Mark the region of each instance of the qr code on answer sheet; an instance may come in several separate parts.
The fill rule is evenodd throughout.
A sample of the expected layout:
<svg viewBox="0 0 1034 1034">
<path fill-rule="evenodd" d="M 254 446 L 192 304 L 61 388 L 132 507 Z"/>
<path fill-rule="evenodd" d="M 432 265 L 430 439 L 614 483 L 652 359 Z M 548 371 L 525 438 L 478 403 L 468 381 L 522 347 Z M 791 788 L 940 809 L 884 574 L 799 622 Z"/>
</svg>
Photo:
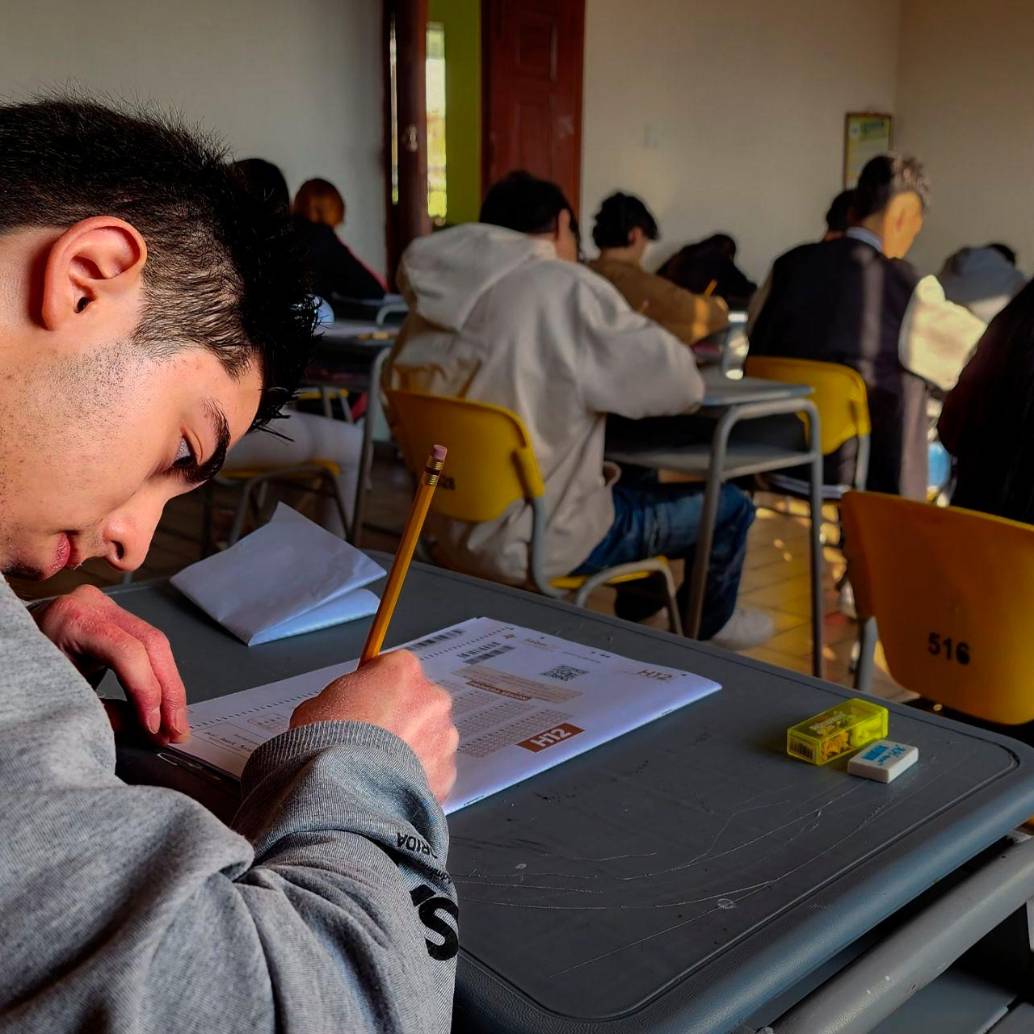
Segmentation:
<svg viewBox="0 0 1034 1034">
<path fill-rule="evenodd" d="M 587 670 L 580 669 L 576 667 L 561 664 L 541 673 L 542 676 L 563 682 L 568 682 L 582 675 L 588 674 Z"/>
</svg>

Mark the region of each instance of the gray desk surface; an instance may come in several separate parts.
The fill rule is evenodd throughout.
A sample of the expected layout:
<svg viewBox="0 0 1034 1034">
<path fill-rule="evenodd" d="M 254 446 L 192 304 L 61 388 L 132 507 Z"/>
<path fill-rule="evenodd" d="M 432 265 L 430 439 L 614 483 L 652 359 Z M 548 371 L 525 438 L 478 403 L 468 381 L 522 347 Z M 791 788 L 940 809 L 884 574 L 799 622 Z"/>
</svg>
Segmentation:
<svg viewBox="0 0 1034 1034">
<path fill-rule="evenodd" d="M 619 464 L 640 466 L 658 470 L 670 470 L 705 478 L 714 459 L 711 443 L 692 443 L 670 448 L 642 446 L 607 449 L 607 458 Z M 762 442 L 730 442 L 725 452 L 722 473 L 723 479 L 730 479 L 807 464 L 811 457 L 806 451 L 789 450 L 779 445 Z"/>
<path fill-rule="evenodd" d="M 701 370 L 705 393 L 701 405 L 702 409 L 722 408 L 750 403 L 809 396 L 812 391 L 811 386 L 786 383 L 758 378 L 746 377 L 735 379 L 729 377 L 717 367 L 710 366 Z"/>
<path fill-rule="evenodd" d="M 840 763 L 817 769 L 785 756 L 785 727 L 852 694 L 836 687 L 688 641 L 520 592 L 418 565 L 411 572 L 388 641 L 395 644 L 473 615 L 493 616 L 640 659 L 694 670 L 722 682 L 722 692 L 452 816 L 450 866 L 461 899 L 461 957 L 457 989 L 457 1030 L 573 1033 L 606 1030 L 725 1033 L 1034 811 L 1034 751 L 1020 743 L 892 704 L 891 736 L 919 746 L 919 765 L 888 786 L 849 777 Z M 168 632 L 192 700 L 204 699 L 358 655 L 367 625 L 362 622 L 247 650 L 166 586 L 139 586 L 116 591 L 120 603 Z M 194 778 L 156 762 L 167 784 Z M 151 755 L 139 750 L 127 763 L 144 769 Z"/>
<path fill-rule="evenodd" d="M 371 367 L 381 353 L 391 348 L 394 343 L 396 327 L 388 336 L 379 336 L 375 338 L 360 337 L 341 329 L 341 325 L 336 324 L 317 339 L 304 378 L 306 383 L 312 385 L 345 386 L 362 390 L 367 388 Z M 380 331 L 389 330 L 393 328 L 379 328 Z"/>
<path fill-rule="evenodd" d="M 391 344 L 398 335 L 400 327 L 393 325 L 379 325 L 371 321 L 351 320 L 337 320 L 318 333 L 318 338 L 326 342 L 365 344 Z"/>
</svg>

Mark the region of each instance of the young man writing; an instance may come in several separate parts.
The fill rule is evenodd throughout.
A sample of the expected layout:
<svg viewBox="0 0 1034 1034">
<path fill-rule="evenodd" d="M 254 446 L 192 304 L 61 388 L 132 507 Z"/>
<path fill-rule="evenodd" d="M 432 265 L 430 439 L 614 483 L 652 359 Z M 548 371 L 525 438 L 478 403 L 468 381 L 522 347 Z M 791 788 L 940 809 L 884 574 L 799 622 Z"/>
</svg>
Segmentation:
<svg viewBox="0 0 1034 1034">
<path fill-rule="evenodd" d="M 114 776 L 114 743 L 102 706 L 80 672 L 114 667 L 144 726 L 160 741 L 188 735 L 184 690 L 165 638 L 94 590 L 82 589 L 31 615 L 0 581 L 0 922 L 5 948 L 0 966 L 0 1031 L 445 1031 L 449 1026 L 456 945 L 425 929 L 415 904 L 432 895 L 449 923 L 456 911 L 445 861 L 448 835 L 438 803 L 453 781 L 456 737 L 445 692 L 427 682 L 412 655 L 394 654 L 334 683 L 295 711 L 291 730 L 256 751 L 242 777 L 242 805 L 231 830 L 187 797 L 159 789 L 126 786 Z M 178 127 L 77 100 L 0 107 L 0 568 L 41 579 L 89 557 L 103 557 L 121 571 L 140 565 L 165 502 L 215 474 L 232 443 L 273 416 L 297 380 L 313 325 L 286 221 L 249 196 L 214 148 Z M 429 853 L 403 847 L 410 833 Z"/>
</svg>

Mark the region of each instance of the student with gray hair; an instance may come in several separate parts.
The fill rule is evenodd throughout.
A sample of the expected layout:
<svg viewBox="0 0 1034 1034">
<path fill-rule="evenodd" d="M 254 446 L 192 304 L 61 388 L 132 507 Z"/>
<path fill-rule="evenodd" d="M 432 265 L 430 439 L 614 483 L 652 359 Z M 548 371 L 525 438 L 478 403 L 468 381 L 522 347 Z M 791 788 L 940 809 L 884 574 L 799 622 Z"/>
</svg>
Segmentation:
<svg viewBox="0 0 1034 1034">
<path fill-rule="evenodd" d="M 949 391 L 985 325 L 963 307 L 948 302 L 935 277 L 923 277 L 904 259 L 922 227 L 930 193 L 925 174 L 918 160 L 890 153 L 874 158 L 864 166 L 851 203 L 851 224 L 841 238 L 802 245 L 781 256 L 773 266 L 765 300 L 750 330 L 750 354 L 837 362 L 857 370 L 866 382 L 872 427 L 868 488 L 923 499 L 927 488 L 927 386 Z M 850 483 L 854 468 L 853 442 L 827 460 L 826 479 L 831 483 Z"/>
</svg>

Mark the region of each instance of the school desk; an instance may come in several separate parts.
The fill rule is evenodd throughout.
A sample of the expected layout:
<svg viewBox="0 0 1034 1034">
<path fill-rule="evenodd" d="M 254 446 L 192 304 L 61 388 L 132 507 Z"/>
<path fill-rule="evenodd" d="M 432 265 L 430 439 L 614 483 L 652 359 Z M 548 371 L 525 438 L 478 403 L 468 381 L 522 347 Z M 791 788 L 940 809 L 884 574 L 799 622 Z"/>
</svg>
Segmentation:
<svg viewBox="0 0 1034 1034">
<path fill-rule="evenodd" d="M 848 776 L 841 761 L 819 768 L 786 757 L 785 728 L 853 694 L 838 687 L 680 638 L 491 583 L 415 564 L 388 635 L 391 645 L 476 615 L 498 618 L 642 660 L 699 672 L 722 683 L 721 692 L 451 816 L 450 869 L 459 891 L 461 940 L 455 1030 L 496 1034 L 627 1034 L 634 1031 L 722 1034 L 757 1029 L 803 1007 L 814 1010 L 786 1034 L 867 1031 L 1034 893 L 1034 842 L 1004 845 L 1001 838 L 1034 811 L 1034 750 L 1013 740 L 891 703 L 891 737 L 919 746 L 920 762 L 888 786 Z M 369 622 L 362 621 L 249 650 L 163 583 L 115 589 L 117 602 L 167 632 L 192 701 L 205 699 L 358 656 Z M 120 771 L 133 781 L 158 782 L 185 790 L 225 815 L 234 805 L 232 788 L 162 762 L 149 749 L 120 750 Z M 901 917 L 919 898 L 924 910 L 904 921 Z M 852 959 L 864 947 L 887 954 Z M 819 983 L 815 998 L 799 1003 Z"/>
</svg>

